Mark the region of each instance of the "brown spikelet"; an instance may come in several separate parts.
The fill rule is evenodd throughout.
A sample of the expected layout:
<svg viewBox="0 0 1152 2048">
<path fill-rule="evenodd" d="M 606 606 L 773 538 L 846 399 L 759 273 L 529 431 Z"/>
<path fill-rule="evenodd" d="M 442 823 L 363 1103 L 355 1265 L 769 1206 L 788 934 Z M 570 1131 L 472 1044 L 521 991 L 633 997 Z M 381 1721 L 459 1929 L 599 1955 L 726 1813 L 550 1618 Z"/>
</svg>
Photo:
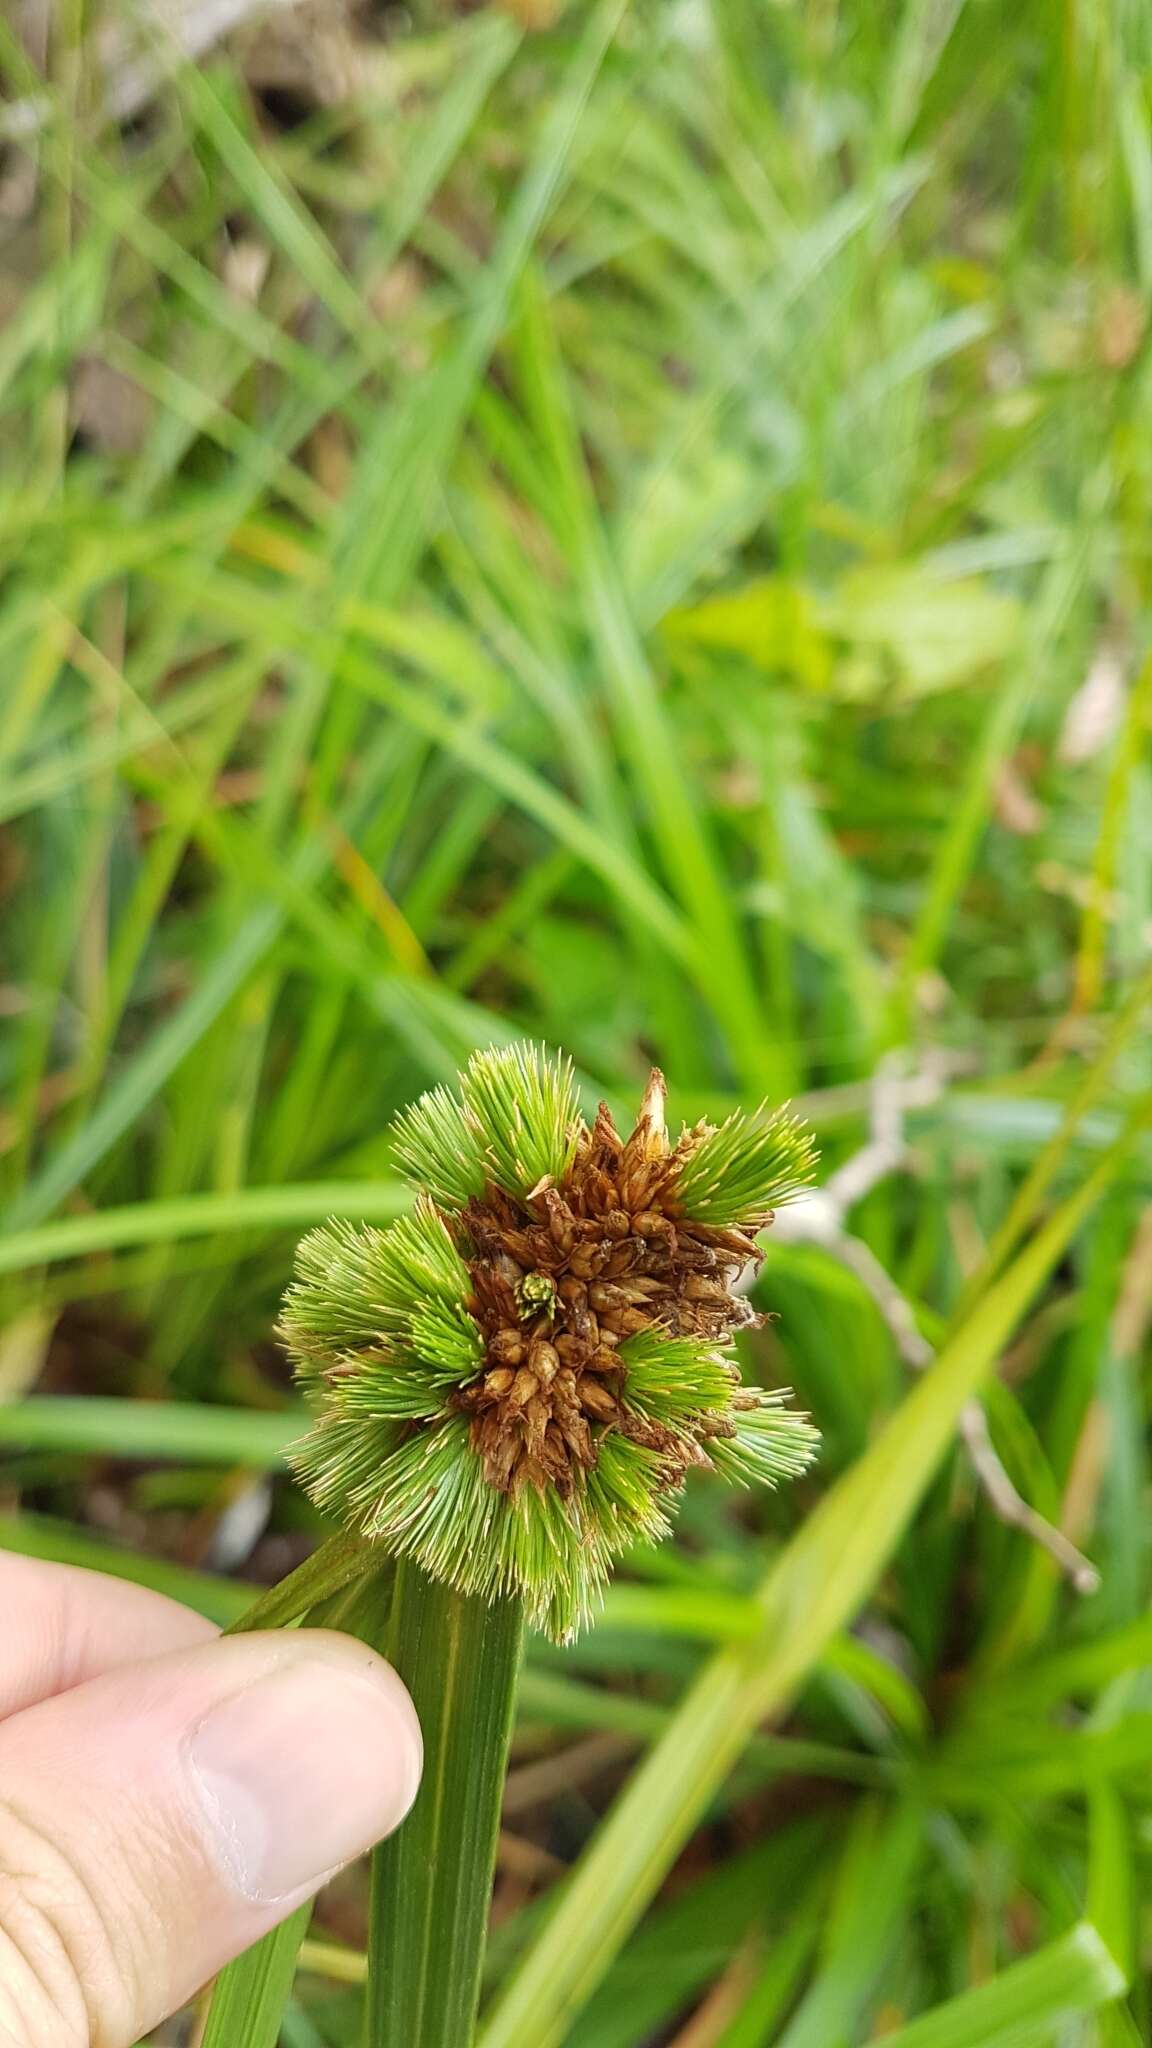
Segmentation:
<svg viewBox="0 0 1152 2048">
<path fill-rule="evenodd" d="M 653 1069 L 634 1129 L 623 1140 L 603 1103 L 560 1185 L 542 1184 L 522 1199 L 490 1184 L 462 1209 L 456 1229 L 473 1287 L 469 1305 L 486 1341 L 485 1370 L 455 1398 L 471 1419 L 471 1436 L 491 1485 L 514 1496 L 527 1484 L 571 1495 L 579 1473 L 595 1466 L 599 1438 L 613 1427 L 665 1458 L 669 1488 L 678 1485 L 688 1464 L 707 1460 L 692 1440 L 629 1411 L 626 1372 L 617 1350 L 628 1337 L 650 1329 L 722 1344 L 734 1330 L 760 1320 L 731 1286 L 738 1271 L 759 1256 L 754 1239 L 740 1231 L 711 1228 L 674 1215 L 675 1177 L 702 1134 L 691 1130 L 672 1148 L 666 1135 L 664 1077 Z"/>
</svg>

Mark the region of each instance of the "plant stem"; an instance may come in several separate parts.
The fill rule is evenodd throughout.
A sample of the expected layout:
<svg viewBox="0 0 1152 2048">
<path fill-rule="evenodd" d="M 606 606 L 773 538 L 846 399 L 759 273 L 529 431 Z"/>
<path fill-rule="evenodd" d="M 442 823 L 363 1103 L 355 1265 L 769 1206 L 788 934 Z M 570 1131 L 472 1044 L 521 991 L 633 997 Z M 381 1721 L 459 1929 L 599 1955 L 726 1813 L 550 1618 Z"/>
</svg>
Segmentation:
<svg viewBox="0 0 1152 2048">
<path fill-rule="evenodd" d="M 508 1750 L 512 1727 L 523 1630 L 521 1604 L 511 1599 L 492 1604 L 453 1592 L 406 1559 L 398 1564 L 385 1649 L 413 1696 L 424 1732 L 425 1764 L 422 1785 L 411 1814 L 401 1829 L 375 1851 L 373 1862 L 367 2013 L 367 2048 L 466 2048 L 473 2038 Z"/>
<path fill-rule="evenodd" d="M 310 1900 L 222 1971 L 213 1990 L 200 2048 L 275 2048 L 280 2038 L 283 2014 L 293 1988 L 299 1948 L 311 1916 L 312 1904 Z"/>
<path fill-rule="evenodd" d="M 381 1553 L 362 1537 L 341 1533 L 332 1536 L 291 1574 L 260 1596 L 225 1632 L 230 1635 L 279 1628 L 308 1615 L 316 1605 L 360 1581 L 378 1574 L 386 1562 Z"/>
</svg>

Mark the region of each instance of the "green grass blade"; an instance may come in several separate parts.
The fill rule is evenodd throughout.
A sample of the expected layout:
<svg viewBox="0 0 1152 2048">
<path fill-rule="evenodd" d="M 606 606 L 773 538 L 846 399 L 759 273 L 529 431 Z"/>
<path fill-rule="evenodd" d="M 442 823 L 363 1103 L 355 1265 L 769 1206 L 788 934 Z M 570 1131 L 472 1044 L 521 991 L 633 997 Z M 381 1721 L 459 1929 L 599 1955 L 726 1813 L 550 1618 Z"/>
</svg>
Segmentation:
<svg viewBox="0 0 1152 2048">
<path fill-rule="evenodd" d="M 1147 969 L 1128 990 L 1108 1026 L 1101 1050 L 1081 1077 L 1070 1098 L 1058 1126 L 1036 1156 L 988 1246 L 978 1268 L 966 1284 L 961 1305 L 977 1297 L 1013 1253 L 1065 1161 L 1080 1124 L 1107 1094 L 1117 1061 L 1139 1031 L 1152 998 L 1152 968 Z"/>
<path fill-rule="evenodd" d="M 201 2048 L 278 2048 L 284 2010 L 292 1990 L 300 1947 L 312 1915 L 312 1901 L 308 1902 L 221 1973 L 213 1992 L 207 2022 L 201 2040 Z"/>
<path fill-rule="evenodd" d="M 398 1181 L 323 1182 L 251 1187 L 224 1194 L 195 1194 L 168 1201 L 153 1201 L 102 1210 L 0 1237 L 0 1273 L 29 1269 L 90 1253 L 217 1233 L 292 1229 L 342 1214 L 377 1223 L 389 1222 L 410 1207 L 411 1193 Z"/>
<path fill-rule="evenodd" d="M 794 1975 L 816 1940 L 827 1905 L 827 1886 L 819 1858 L 825 1843 L 821 1827 L 810 1818 L 776 1828 L 771 1837 L 718 1863 L 655 1912 L 611 1970 L 571 2030 L 565 2048 L 629 2048 L 661 2037 L 692 1997 L 703 1991 L 738 1941 L 763 1935 L 769 1926 L 772 1958 L 788 1950 Z M 768 2037 L 756 2036 L 755 2048 Z"/>
<path fill-rule="evenodd" d="M 257 1599 L 226 1631 L 232 1635 L 285 1626 L 339 1596 L 351 1599 L 360 1582 L 365 1581 L 365 1596 L 379 1597 L 378 1585 L 390 1579 L 390 1568 L 375 1546 L 356 1536 L 341 1534 L 331 1537 L 293 1572 Z"/>
<path fill-rule="evenodd" d="M 1124 1993 L 1124 1976 L 1092 1923 L 1082 1922 L 1068 1934 L 992 1979 L 886 2036 L 886 2048 L 1025 2048 L 1049 2038 L 1058 2027 L 1095 2011 Z"/>
<path fill-rule="evenodd" d="M 925 1814 L 913 1804 L 897 1804 L 888 1811 L 868 1801 L 859 1810 L 852 1825 L 829 1902 L 818 1967 L 794 2015 L 779 2036 L 778 2048 L 826 2048 L 827 2043 L 861 2037 L 869 2003 L 907 1920 L 915 1894 L 914 1873 L 924 1846 Z"/>
<path fill-rule="evenodd" d="M 1032 669 L 1024 667 L 1011 684 L 995 693 L 948 826 L 941 842 L 902 967 L 898 1003 L 902 1006 L 901 1031 L 913 1007 L 917 985 L 939 956 L 992 804 L 996 775 L 1015 744 L 1036 684 Z"/>
<path fill-rule="evenodd" d="M 349 659 L 345 664 L 356 685 L 457 756 L 551 834 L 560 845 L 579 857 L 617 893 L 623 905 L 634 911 L 675 958 L 694 963 L 700 955 L 691 935 L 662 890 L 622 847 L 605 838 L 564 795 L 503 746 L 431 703 L 426 694 L 409 690 L 374 668 Z"/>
<path fill-rule="evenodd" d="M 40 1220 L 52 1211 L 135 1122 L 171 1074 L 203 1036 L 264 955 L 282 920 L 276 904 L 264 903 L 255 908 L 177 1013 L 151 1037 L 109 1088 L 86 1123 L 56 1152 L 13 1204 L 4 1221 L 11 1230 Z"/>
<path fill-rule="evenodd" d="M 303 1432 L 308 1419 L 302 1409 L 286 1414 L 269 1414 L 180 1402 L 41 1396 L 0 1405 L 0 1449 L 103 1455 L 126 1459 L 174 1459 L 183 1464 L 236 1465 L 258 1470 L 282 1469 L 284 1448 Z"/>
<path fill-rule="evenodd" d="M 1130 1824 L 1121 1795 L 1114 1785 L 1102 1781 L 1089 1787 L 1089 1870 L 1086 1912 L 1126 1981 L 1133 1976 L 1136 1940 L 1136 1892 Z"/>
<path fill-rule="evenodd" d="M 470 394 L 500 334 L 515 285 L 559 186 L 593 85 L 626 7 L 626 0 L 603 0 L 589 15 L 547 116 L 536 154 L 510 207 L 498 244 L 485 271 L 478 301 L 456 346 L 397 415 L 386 414 L 378 432 L 366 439 L 357 479 L 347 495 L 335 541 L 341 596 L 370 591 L 381 602 L 391 602 L 406 581 L 431 518 L 437 481 L 461 429 Z"/>
<path fill-rule="evenodd" d="M 386 346 L 383 329 L 373 320 L 356 285 L 345 272 L 312 217 L 298 204 L 269 151 L 258 152 L 236 123 L 214 78 L 195 64 L 178 66 L 173 75 L 174 84 L 187 104 L 192 121 L 200 127 L 233 178 L 245 202 L 321 305 L 341 320 L 370 359 Z"/>
<path fill-rule="evenodd" d="M 494 1867 L 505 1767 L 514 1711 L 523 1626 L 519 1603 L 505 1600 L 490 1604 L 460 1595 L 430 1579 L 410 1561 L 399 1563 L 387 1641 L 388 1656 L 407 1684 L 420 1715 L 425 1747 L 425 1772 L 413 1810 L 404 1826 L 373 1852 L 366 2048 L 465 2048 L 472 2039 Z"/>
</svg>

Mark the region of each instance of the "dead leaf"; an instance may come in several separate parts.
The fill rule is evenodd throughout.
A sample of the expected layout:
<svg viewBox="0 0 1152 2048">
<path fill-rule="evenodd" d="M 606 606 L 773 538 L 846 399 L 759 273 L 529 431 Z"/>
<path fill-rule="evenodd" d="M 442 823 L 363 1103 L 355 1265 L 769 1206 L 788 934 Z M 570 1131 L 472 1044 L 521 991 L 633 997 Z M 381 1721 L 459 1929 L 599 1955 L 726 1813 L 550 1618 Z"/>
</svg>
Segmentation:
<svg viewBox="0 0 1152 2048">
<path fill-rule="evenodd" d="M 1002 764 L 996 783 L 994 800 L 997 819 L 1008 830 L 1019 836 L 1033 836 L 1040 831 L 1045 821 L 1046 813 L 1015 761 L 1009 760 Z"/>
<path fill-rule="evenodd" d="M 1128 284 L 1116 284 L 1106 291 L 1097 312 L 1096 331 L 1098 358 L 1105 367 L 1116 370 L 1124 369 L 1134 360 L 1144 339 L 1148 317 L 1146 301 L 1142 295 Z"/>
<path fill-rule="evenodd" d="M 1123 716 L 1125 693 L 1124 665 L 1115 644 L 1106 642 L 1099 648 L 1085 678 L 1068 705 L 1057 750 L 1057 758 L 1066 765 L 1077 766 L 1090 760 L 1111 742 L 1119 728 Z"/>
<path fill-rule="evenodd" d="M 99 357 L 87 356 L 80 359 L 72 379 L 70 409 L 73 424 L 97 450 L 114 455 L 131 455 L 139 451 L 147 436 L 153 416 L 153 403 L 148 394 L 132 378 Z"/>
<path fill-rule="evenodd" d="M 257 304 L 270 266 L 271 252 L 267 245 L 251 237 L 243 236 L 229 243 L 222 264 L 222 276 L 224 284 L 233 297 L 247 304 Z"/>
</svg>

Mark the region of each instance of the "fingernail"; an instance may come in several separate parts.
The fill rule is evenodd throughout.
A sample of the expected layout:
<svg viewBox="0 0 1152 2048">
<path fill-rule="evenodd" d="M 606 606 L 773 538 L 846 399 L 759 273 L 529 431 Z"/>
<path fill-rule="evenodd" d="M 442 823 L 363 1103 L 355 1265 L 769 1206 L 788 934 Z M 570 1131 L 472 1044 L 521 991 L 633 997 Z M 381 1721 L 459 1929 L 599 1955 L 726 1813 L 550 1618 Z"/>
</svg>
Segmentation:
<svg viewBox="0 0 1152 2048">
<path fill-rule="evenodd" d="M 333 1871 L 392 1831 L 406 1815 L 418 1790 L 422 1760 L 419 1729 L 409 1696 L 394 1672 L 378 1660 L 309 1653 L 294 1655 L 210 1711 L 189 1739 L 190 1777 L 207 1816 L 214 1849 L 232 1883 L 252 1903 L 272 1903 L 317 1885 Z"/>
</svg>

